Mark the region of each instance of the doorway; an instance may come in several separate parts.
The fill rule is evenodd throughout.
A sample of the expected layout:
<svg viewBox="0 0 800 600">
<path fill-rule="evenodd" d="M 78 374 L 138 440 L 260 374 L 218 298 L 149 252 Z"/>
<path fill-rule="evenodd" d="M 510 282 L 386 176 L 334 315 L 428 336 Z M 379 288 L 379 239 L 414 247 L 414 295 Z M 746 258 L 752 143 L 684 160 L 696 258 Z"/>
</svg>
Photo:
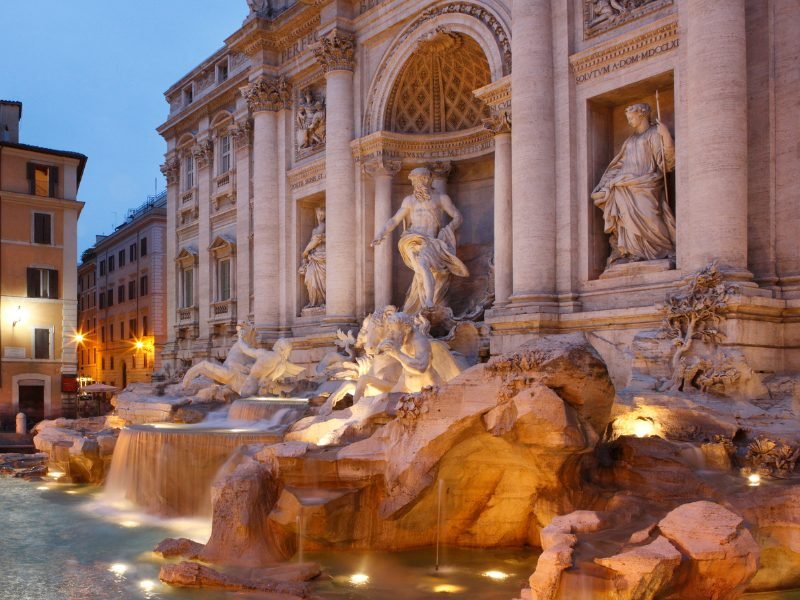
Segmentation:
<svg viewBox="0 0 800 600">
<path fill-rule="evenodd" d="M 44 385 L 19 385 L 19 411 L 25 414 L 27 418 L 27 423 L 29 428 L 34 424 L 44 419 L 45 405 L 45 390 Z"/>
</svg>

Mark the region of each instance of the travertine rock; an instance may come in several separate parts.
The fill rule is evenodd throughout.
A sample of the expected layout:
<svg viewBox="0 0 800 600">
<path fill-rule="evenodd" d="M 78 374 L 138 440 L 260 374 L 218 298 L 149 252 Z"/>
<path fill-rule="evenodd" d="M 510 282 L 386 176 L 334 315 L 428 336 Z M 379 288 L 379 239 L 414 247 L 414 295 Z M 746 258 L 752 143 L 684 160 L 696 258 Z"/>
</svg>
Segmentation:
<svg viewBox="0 0 800 600">
<path fill-rule="evenodd" d="M 212 487 L 213 521 L 210 539 L 200 554 L 200 558 L 204 561 L 246 566 L 261 566 L 277 561 L 281 556 L 274 549 L 267 521 L 267 517 L 277 501 L 282 486 L 278 478 L 278 462 L 265 456 L 260 462 L 251 456 L 247 446 L 230 460 Z"/>
<path fill-rule="evenodd" d="M 659 592 L 670 582 L 681 561 L 682 555 L 665 537 L 659 536 L 649 544 L 635 548 L 607 558 L 596 558 L 595 562 L 615 572 L 614 581 L 616 592 L 613 600 L 649 600 L 656 597 Z"/>
<path fill-rule="evenodd" d="M 712 502 L 700 501 L 682 505 L 671 512 L 658 524 L 661 533 L 673 543 L 689 560 L 688 573 L 685 577 L 685 583 L 680 589 L 679 596 L 687 600 L 700 599 L 720 600 L 737 597 L 744 589 L 757 570 L 760 552 L 758 546 L 749 531 L 743 527 L 743 519 L 720 505 Z"/>
<path fill-rule="evenodd" d="M 183 562 L 176 564 L 166 564 L 162 566 L 159 575 L 159 579 L 168 584 L 179 587 L 217 588 L 231 590 L 255 590 L 267 593 L 263 597 L 269 600 L 292 600 L 311 597 L 308 588 L 304 585 L 288 581 L 280 581 L 264 577 L 247 577 L 221 573 L 207 566 L 192 562 Z M 317 566 L 316 573 L 320 573 Z"/>
<path fill-rule="evenodd" d="M 160 555 L 165 558 L 180 557 L 191 559 L 197 558 L 204 546 L 203 544 L 184 538 L 166 538 L 153 549 L 153 552 Z"/>
</svg>

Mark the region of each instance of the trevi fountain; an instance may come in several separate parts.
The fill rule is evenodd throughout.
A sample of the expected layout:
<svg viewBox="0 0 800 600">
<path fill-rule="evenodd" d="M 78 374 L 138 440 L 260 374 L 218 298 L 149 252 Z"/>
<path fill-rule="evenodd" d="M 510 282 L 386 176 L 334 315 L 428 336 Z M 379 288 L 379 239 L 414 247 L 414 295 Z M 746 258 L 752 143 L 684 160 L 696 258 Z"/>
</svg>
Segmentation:
<svg viewBox="0 0 800 600">
<path fill-rule="evenodd" d="M 167 142 L 168 222 L 168 334 L 153 383 L 131 385 L 114 396 L 112 414 L 87 419 L 42 421 L 34 429 L 37 454 L 0 456 L 3 598 L 456 598 L 512 600 L 800 598 L 800 323 L 800 221 L 797 99 L 800 95 L 800 4 L 795 0 L 303 0 L 250 2 L 243 26 L 212 56 L 168 90 L 169 118 L 158 130 Z M 231 296 L 219 298 L 222 261 L 229 262 Z M 235 152 L 220 164 L 219 147 Z"/>
</svg>

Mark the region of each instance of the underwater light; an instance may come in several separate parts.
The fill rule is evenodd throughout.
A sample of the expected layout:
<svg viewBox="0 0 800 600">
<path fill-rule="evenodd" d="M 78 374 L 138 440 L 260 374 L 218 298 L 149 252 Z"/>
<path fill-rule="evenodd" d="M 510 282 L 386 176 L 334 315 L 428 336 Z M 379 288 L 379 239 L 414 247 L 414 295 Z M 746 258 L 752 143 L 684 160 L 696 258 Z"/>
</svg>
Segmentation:
<svg viewBox="0 0 800 600">
<path fill-rule="evenodd" d="M 755 473 L 748 475 L 747 479 L 748 481 L 748 485 L 753 487 L 758 486 L 759 486 L 761 482 L 761 478 L 759 474 Z"/>
<path fill-rule="evenodd" d="M 124 575 L 128 570 L 128 565 L 121 563 L 115 563 L 110 566 L 108 570 L 116 575 Z"/>
<path fill-rule="evenodd" d="M 78 493 L 76 490 L 69 490 L 65 492 L 68 494 L 74 495 Z"/>
<path fill-rule="evenodd" d="M 353 575 L 349 578 L 351 584 L 356 585 L 363 585 L 369 582 L 369 575 L 362 573 L 358 573 Z"/>
<path fill-rule="evenodd" d="M 655 430 L 655 423 L 650 419 L 640 417 L 636 419 L 633 425 L 633 433 L 638 438 L 648 437 L 654 434 Z"/>
<path fill-rule="evenodd" d="M 501 571 L 495 570 L 491 570 L 483 573 L 483 577 L 484 576 L 496 581 L 502 581 L 508 578 L 509 576 L 508 574 Z"/>
<path fill-rule="evenodd" d="M 41 486 L 39 486 L 35 489 L 40 490 L 48 490 L 50 489 L 49 486 L 43 485 Z"/>
<path fill-rule="evenodd" d="M 465 590 L 465 587 L 449 584 L 439 584 L 434 587 L 433 590 L 434 593 L 459 593 Z"/>
<path fill-rule="evenodd" d="M 155 582 L 151 580 L 141 580 L 139 583 L 139 587 L 143 590 L 147 592 L 148 592 L 152 591 L 155 587 Z"/>
<path fill-rule="evenodd" d="M 53 478 L 53 479 L 57 479 L 65 475 L 65 473 L 60 471 L 49 471 L 46 476 Z"/>
<path fill-rule="evenodd" d="M 140 523 L 138 521 L 130 520 L 122 520 L 124 521 L 120 521 L 119 525 L 126 528 L 135 528 L 140 526 Z"/>
</svg>

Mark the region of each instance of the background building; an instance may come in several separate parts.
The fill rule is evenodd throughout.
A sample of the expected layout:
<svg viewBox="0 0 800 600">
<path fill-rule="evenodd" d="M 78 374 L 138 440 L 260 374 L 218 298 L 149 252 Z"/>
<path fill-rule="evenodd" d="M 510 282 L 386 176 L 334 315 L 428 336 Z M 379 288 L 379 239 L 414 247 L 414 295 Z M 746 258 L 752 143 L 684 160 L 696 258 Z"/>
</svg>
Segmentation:
<svg viewBox="0 0 800 600">
<path fill-rule="evenodd" d="M 144 204 L 128 211 L 127 220 L 108 236 L 98 236 L 95 246 L 85 253 L 79 269 L 81 286 L 80 301 L 82 307 L 79 322 L 84 337 L 79 354 L 81 375 L 99 382 L 124 388 L 129 382 L 150 382 L 152 373 L 161 369 L 161 354 L 166 338 L 166 297 L 165 282 L 166 192 L 147 198 Z"/>
<path fill-rule="evenodd" d="M 630 378 L 636 335 L 660 327 L 664 299 L 713 260 L 736 291 L 729 300 L 724 345 L 739 348 L 756 371 L 773 372 L 800 368 L 800 251 L 795 234 L 800 226 L 800 169 L 793 149 L 800 134 L 800 121 L 784 117 L 800 95 L 800 81 L 796 76 L 800 19 L 795 3 L 754 0 L 647 0 L 613 3 L 605 0 L 333 1 L 282 3 L 279 11 L 255 1 L 241 28 L 226 38 L 224 46 L 166 91 L 170 114 L 159 130 L 168 145 L 163 169 L 168 183 L 169 361 L 189 362 L 226 353 L 236 319 L 253 319 L 265 344 L 283 335 L 294 338 L 294 361 L 318 361 L 337 328 L 355 326 L 365 314 L 388 303 L 402 304 L 412 276 L 397 252 L 398 233 L 373 250 L 370 241 L 411 190 L 407 174 L 419 166 L 433 170 L 435 188 L 448 192 L 464 219 L 457 233 L 458 255 L 471 274 L 451 285 L 448 303 L 456 313 L 483 321 L 482 333 L 493 354 L 509 351 L 542 332 L 586 331 L 621 385 Z M 611 265 L 613 239 L 591 194 L 631 132 L 625 108 L 646 102 L 675 139 L 674 167 L 665 177 L 675 247 L 669 256 Z M 326 306 L 311 306 L 298 269 L 314 226 L 316 207 L 326 208 Z"/>
<path fill-rule="evenodd" d="M 29 422 L 61 414 L 75 396 L 77 365 L 75 335 L 77 312 L 77 220 L 84 204 L 76 199 L 87 158 L 82 154 L 39 147 L 19 143 L 19 124 L 22 114 L 22 103 L 0 101 L 0 418 L 4 426 L 11 426 L 14 415 L 20 411 L 28 414 Z"/>
</svg>

